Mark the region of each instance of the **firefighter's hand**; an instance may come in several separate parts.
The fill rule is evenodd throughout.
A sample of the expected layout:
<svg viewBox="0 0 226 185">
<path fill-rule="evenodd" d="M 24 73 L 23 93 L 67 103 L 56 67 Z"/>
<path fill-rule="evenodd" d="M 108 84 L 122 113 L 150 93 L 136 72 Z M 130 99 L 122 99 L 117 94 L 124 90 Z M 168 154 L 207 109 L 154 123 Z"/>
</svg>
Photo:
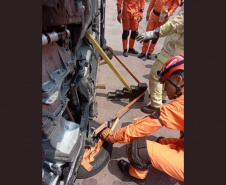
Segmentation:
<svg viewBox="0 0 226 185">
<path fill-rule="evenodd" d="M 122 17 L 122 13 L 118 13 L 117 19 L 119 23 L 121 23 Z"/>
<path fill-rule="evenodd" d="M 143 12 L 141 12 L 139 13 L 138 22 L 140 22 L 142 20 L 143 16 Z"/>
<path fill-rule="evenodd" d="M 115 141 L 113 135 L 113 131 L 109 128 L 107 128 L 103 130 L 101 134 L 101 138 L 112 144 L 116 142 Z"/>
<path fill-rule="evenodd" d="M 138 35 L 135 39 L 138 41 L 140 41 L 140 43 L 144 41 L 152 40 L 157 38 L 157 37 L 154 31 L 147 31 L 149 32 L 145 32 Z"/>
</svg>

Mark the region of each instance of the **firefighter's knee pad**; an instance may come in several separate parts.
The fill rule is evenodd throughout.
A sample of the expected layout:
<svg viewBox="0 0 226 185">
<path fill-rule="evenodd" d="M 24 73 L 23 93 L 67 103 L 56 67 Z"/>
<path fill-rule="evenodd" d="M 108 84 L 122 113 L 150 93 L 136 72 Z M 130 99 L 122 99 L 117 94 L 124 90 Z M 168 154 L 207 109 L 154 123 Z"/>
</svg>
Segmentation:
<svg viewBox="0 0 226 185">
<path fill-rule="evenodd" d="M 133 140 L 132 144 L 129 149 L 130 150 L 129 153 L 131 156 L 129 156 L 130 160 L 130 164 L 136 169 L 141 170 L 139 171 L 144 171 L 148 170 L 151 164 L 151 161 L 148 153 L 147 148 L 146 138 L 144 137 L 142 138 L 140 138 Z"/>
<path fill-rule="evenodd" d="M 152 42 L 154 44 L 156 44 L 159 38 L 155 38 L 157 39 L 153 39 Z"/>
<path fill-rule="evenodd" d="M 137 29 L 136 31 L 132 31 L 131 34 L 131 39 L 135 40 L 136 36 L 139 34 Z"/>
<path fill-rule="evenodd" d="M 127 40 L 127 39 L 129 35 L 129 30 L 131 29 L 126 29 L 128 30 L 123 30 L 122 39 Z"/>
</svg>

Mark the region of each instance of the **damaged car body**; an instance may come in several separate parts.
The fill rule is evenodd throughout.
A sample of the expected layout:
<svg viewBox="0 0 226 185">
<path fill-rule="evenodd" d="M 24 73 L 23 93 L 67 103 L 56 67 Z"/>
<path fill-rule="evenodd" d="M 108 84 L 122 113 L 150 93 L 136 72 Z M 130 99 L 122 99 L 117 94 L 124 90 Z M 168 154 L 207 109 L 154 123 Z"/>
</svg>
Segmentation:
<svg viewBox="0 0 226 185">
<path fill-rule="evenodd" d="M 102 146 L 93 163 L 93 167 L 91 171 L 87 171 L 84 167 L 80 165 L 85 151 L 85 146 L 95 146 L 99 138 L 91 138 L 93 130 L 99 126 L 92 118 L 97 114 L 96 108 L 95 95 L 97 80 L 97 71 L 100 58 L 98 53 L 84 36 L 87 30 L 105 51 L 106 49 L 106 42 L 104 38 L 105 8 L 105 0 L 42 0 L 42 185 L 74 185 L 77 178 L 86 178 L 96 174 L 106 165 L 110 157 L 112 146 L 105 142 Z"/>
</svg>

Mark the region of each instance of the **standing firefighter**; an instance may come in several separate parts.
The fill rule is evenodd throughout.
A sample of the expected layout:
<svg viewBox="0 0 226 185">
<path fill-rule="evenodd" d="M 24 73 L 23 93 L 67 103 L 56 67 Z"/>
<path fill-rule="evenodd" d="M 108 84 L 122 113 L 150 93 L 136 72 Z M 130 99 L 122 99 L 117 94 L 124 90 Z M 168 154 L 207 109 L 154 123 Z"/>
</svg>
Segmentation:
<svg viewBox="0 0 226 185">
<path fill-rule="evenodd" d="M 102 138 L 111 143 L 130 143 L 128 156 L 130 163 L 123 160 L 118 160 L 118 165 L 121 171 L 129 177 L 139 184 L 144 184 L 147 173 L 148 175 L 150 165 L 181 181 L 184 181 L 184 140 L 183 136 L 184 130 L 184 55 L 180 54 L 174 56 L 165 63 L 160 71 L 158 71 L 160 83 L 164 85 L 169 99 L 173 100 L 168 104 L 161 107 L 161 109 L 150 115 L 137 119 L 136 122 L 120 129 L 113 133 L 111 129 L 107 128 L 102 133 Z M 165 138 L 161 137 L 154 141 L 146 140 L 145 136 L 146 136 L 160 129 L 163 126 L 175 130 L 180 130 L 181 134 L 181 138 Z"/>
<path fill-rule="evenodd" d="M 141 111 L 145 113 L 150 114 L 154 111 L 158 109 L 162 106 L 162 102 L 165 103 L 167 98 L 167 97 L 162 87 L 164 87 L 159 83 L 157 74 L 156 72 L 162 68 L 162 67 L 168 59 L 175 55 L 175 54 L 184 53 L 184 4 L 176 17 L 172 20 L 167 22 L 159 28 L 158 28 L 153 31 L 151 31 L 139 34 L 136 38 L 137 41 L 144 41 L 153 40 L 158 38 L 167 36 L 164 43 L 163 48 L 163 49 L 158 56 L 150 72 L 149 81 L 149 88 L 151 100 L 150 104 L 141 108 Z"/>
<path fill-rule="evenodd" d="M 157 28 L 164 24 L 169 17 L 174 13 L 176 9 L 179 5 L 179 0 L 151 0 L 147 12 L 146 19 L 148 22 L 147 26 L 146 31 L 152 31 Z M 148 47 L 150 42 L 148 39 L 148 41 L 143 43 L 142 51 L 143 52 L 138 55 L 138 58 L 142 58 L 146 56 L 147 49 L 148 51 L 147 58 L 147 59 L 151 59 L 151 55 L 153 52 L 155 48 L 158 38 L 154 39 L 153 39 L 150 45 L 149 50 Z M 161 11 L 165 9 L 166 7 L 167 11 L 162 22 L 161 17 L 160 15 Z M 150 13 L 153 8 L 153 10 L 150 17 Z"/>
<path fill-rule="evenodd" d="M 120 24 L 122 19 L 123 31 L 122 37 L 123 49 L 123 55 L 126 57 L 128 57 L 128 52 L 134 54 L 138 54 L 138 53 L 134 48 L 135 38 L 138 34 L 138 26 L 143 17 L 143 12 L 145 4 L 145 0 L 122 0 L 117 0 L 117 5 L 118 13 L 117 20 L 118 20 Z M 127 53 L 127 46 L 128 38 L 130 30 L 131 30 L 131 33 L 129 41 L 129 49 Z M 122 1 L 123 1 L 123 10 L 122 7 Z"/>
</svg>

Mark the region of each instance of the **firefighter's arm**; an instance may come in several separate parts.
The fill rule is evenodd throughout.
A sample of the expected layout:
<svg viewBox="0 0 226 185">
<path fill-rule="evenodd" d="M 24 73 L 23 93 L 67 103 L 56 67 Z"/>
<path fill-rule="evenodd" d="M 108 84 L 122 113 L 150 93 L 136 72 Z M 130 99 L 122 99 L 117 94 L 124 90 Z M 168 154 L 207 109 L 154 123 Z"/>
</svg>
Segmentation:
<svg viewBox="0 0 226 185">
<path fill-rule="evenodd" d="M 179 0 L 174 0 L 173 4 L 170 8 L 168 14 L 170 16 L 174 13 L 178 6 L 179 6 L 180 2 Z"/>
<path fill-rule="evenodd" d="M 147 15 L 150 15 L 150 13 L 154 6 L 156 0 L 151 0 L 151 3 L 150 1 L 149 6 L 147 11 Z"/>
<path fill-rule="evenodd" d="M 160 117 L 160 119 L 164 126 L 170 129 L 177 130 L 184 130 L 184 104 L 183 104 L 176 99 L 176 100 L 173 101 L 161 107 L 160 112 L 161 112 Z"/>
<path fill-rule="evenodd" d="M 122 1 L 124 0 L 117 0 L 117 9 L 120 10 L 122 9 Z"/>
<path fill-rule="evenodd" d="M 158 119 L 151 118 L 150 116 L 146 116 L 142 118 L 137 120 L 136 122 L 131 124 L 116 131 L 113 135 L 115 142 L 122 143 L 127 143 L 137 138 L 144 137 L 160 129 L 162 126 L 159 121 Z"/>
<path fill-rule="evenodd" d="M 159 36 L 162 37 L 164 37 L 171 34 L 183 32 L 184 28 L 184 5 L 183 5 L 180 11 L 177 16 L 173 19 L 169 21 L 167 21 L 164 25 L 163 24 L 160 28 Z"/>
</svg>

